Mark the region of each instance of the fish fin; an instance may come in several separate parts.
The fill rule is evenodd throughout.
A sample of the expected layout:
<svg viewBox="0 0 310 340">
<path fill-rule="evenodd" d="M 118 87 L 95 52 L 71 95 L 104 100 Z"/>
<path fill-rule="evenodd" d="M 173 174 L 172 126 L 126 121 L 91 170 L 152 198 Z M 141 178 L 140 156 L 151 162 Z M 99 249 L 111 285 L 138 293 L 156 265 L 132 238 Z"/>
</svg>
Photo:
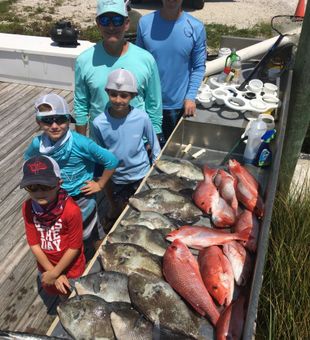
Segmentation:
<svg viewBox="0 0 310 340">
<path fill-rule="evenodd" d="M 238 233 L 238 235 L 239 239 L 243 241 L 248 241 L 249 239 L 249 235 L 250 237 L 251 229 L 249 228 L 247 228 Z"/>
<path fill-rule="evenodd" d="M 178 192 L 183 195 L 185 195 L 183 196 L 190 198 L 191 200 L 194 190 L 189 188 L 185 188 L 183 189 L 182 189 Z"/>
<path fill-rule="evenodd" d="M 255 208 L 254 207 L 254 212 L 257 217 L 258 218 L 262 218 L 264 214 L 264 204 L 262 199 L 259 194 L 258 197 Z"/>
</svg>

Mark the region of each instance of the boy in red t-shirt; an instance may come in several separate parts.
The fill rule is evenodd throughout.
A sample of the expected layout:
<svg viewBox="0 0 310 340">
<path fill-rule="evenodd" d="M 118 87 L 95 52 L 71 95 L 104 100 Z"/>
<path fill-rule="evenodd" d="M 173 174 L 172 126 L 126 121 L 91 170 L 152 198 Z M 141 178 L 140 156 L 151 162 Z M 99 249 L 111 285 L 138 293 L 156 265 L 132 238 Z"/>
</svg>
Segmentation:
<svg viewBox="0 0 310 340">
<path fill-rule="evenodd" d="M 24 202 L 22 209 L 27 240 L 32 252 L 36 258 L 43 288 L 50 294 L 68 295 L 70 292 L 70 284 L 69 279 L 74 279 L 81 276 L 85 268 L 85 259 L 83 251 L 83 223 L 80 209 L 71 197 L 61 188 L 60 171 L 58 164 L 52 158 L 45 156 L 37 156 L 31 158 L 24 163 L 23 168 L 23 178 L 19 186 L 29 192 L 30 199 Z"/>
</svg>

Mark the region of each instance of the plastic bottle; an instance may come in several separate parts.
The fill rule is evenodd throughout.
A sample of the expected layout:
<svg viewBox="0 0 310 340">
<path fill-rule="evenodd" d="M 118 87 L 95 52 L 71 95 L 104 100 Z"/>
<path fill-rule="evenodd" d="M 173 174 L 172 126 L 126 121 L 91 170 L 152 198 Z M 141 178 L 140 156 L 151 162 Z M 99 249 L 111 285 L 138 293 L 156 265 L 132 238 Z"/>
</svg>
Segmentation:
<svg viewBox="0 0 310 340">
<path fill-rule="evenodd" d="M 222 47 L 221 49 L 220 47 L 218 54 L 218 58 L 220 58 L 226 56 L 226 57 L 230 55 L 231 54 L 231 50 L 230 48 Z"/>
<path fill-rule="evenodd" d="M 272 153 L 269 145 L 272 139 L 273 140 L 274 139 L 276 134 L 276 130 L 274 129 L 270 129 L 272 130 L 267 130 L 263 136 L 261 137 L 262 142 L 260 145 L 256 155 L 254 164 L 260 167 L 266 167 L 271 165 L 272 161 Z"/>
<path fill-rule="evenodd" d="M 262 142 L 262 137 L 265 133 L 267 130 L 267 124 L 263 121 L 259 119 L 253 121 L 252 122 L 248 131 L 247 132 L 248 139 L 244 153 L 244 158 L 243 156 L 244 163 L 253 164 L 255 163 L 255 159 L 259 148 Z"/>
<path fill-rule="evenodd" d="M 242 65 L 240 55 L 239 57 L 234 49 L 230 56 L 231 62 L 230 66 L 231 70 L 231 73 L 232 71 L 234 75 L 231 81 L 231 83 L 236 84 L 241 84 L 243 80 L 242 73 Z"/>
<path fill-rule="evenodd" d="M 220 73 L 217 79 L 217 80 L 219 83 L 223 83 L 226 82 L 227 77 L 231 70 L 230 71 L 230 67 L 225 66 L 223 72 Z"/>
<path fill-rule="evenodd" d="M 227 83 L 228 81 L 229 75 L 231 71 L 230 65 L 231 63 L 230 57 L 231 59 L 231 53 L 228 54 L 230 55 L 227 55 L 225 62 L 224 70 L 221 72 L 217 78 L 217 81 L 220 83 Z"/>
</svg>

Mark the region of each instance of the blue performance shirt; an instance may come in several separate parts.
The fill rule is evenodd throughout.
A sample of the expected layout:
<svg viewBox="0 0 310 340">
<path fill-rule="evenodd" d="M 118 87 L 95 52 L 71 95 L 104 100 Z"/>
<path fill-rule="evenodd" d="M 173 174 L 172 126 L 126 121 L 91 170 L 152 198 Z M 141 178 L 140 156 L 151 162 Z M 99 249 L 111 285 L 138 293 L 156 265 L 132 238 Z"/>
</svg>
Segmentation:
<svg viewBox="0 0 310 340">
<path fill-rule="evenodd" d="M 60 168 L 61 173 L 61 177 L 63 181 L 62 188 L 66 190 L 70 196 L 75 196 L 81 193 L 80 189 L 86 185 L 85 181 L 93 179 L 94 167 L 96 163 L 102 164 L 106 170 L 110 170 L 115 169 L 118 164 L 117 158 L 109 151 L 101 147 L 90 139 L 74 131 L 71 131 L 72 136 L 58 149 L 45 154 L 46 155 L 56 160 Z M 41 135 L 34 138 L 24 154 L 25 161 L 26 160 L 34 156 L 40 155 L 40 147 L 42 136 Z"/>
<path fill-rule="evenodd" d="M 185 12 L 175 21 L 162 18 L 159 10 L 140 18 L 138 26 L 136 44 L 150 52 L 156 60 L 160 76 L 162 88 L 163 106 L 164 109 L 181 109 L 185 99 L 195 100 L 199 87 L 203 79 L 205 71 L 206 53 L 206 33 L 205 28 L 202 22 Z"/>
<path fill-rule="evenodd" d="M 119 160 L 119 165 L 113 175 L 112 179 L 115 184 L 128 184 L 141 179 L 145 176 L 150 168 L 149 158 L 142 138 L 147 138 L 152 150 L 152 160 L 154 163 L 160 152 L 160 148 L 156 134 L 148 115 L 144 111 L 133 108 L 125 118 L 116 118 L 112 116 L 106 111 L 95 118 L 93 125 L 95 140 L 101 145 L 114 153 Z"/>
<path fill-rule="evenodd" d="M 133 98 L 131 102 L 132 106 L 145 111 L 149 116 L 157 134 L 162 132 L 162 103 L 160 79 L 156 62 L 150 53 L 130 43 L 127 52 L 119 57 L 115 57 L 108 54 L 104 48 L 101 41 L 79 55 L 76 61 L 75 68 L 75 82 L 74 109 L 77 125 L 84 125 L 90 122 L 90 136 L 93 137 L 92 128 L 92 123 L 95 117 L 107 110 L 109 101 L 108 95 L 105 90 L 108 75 L 114 70 L 119 68 L 123 68 L 133 73 L 137 81 L 138 95 Z"/>
</svg>

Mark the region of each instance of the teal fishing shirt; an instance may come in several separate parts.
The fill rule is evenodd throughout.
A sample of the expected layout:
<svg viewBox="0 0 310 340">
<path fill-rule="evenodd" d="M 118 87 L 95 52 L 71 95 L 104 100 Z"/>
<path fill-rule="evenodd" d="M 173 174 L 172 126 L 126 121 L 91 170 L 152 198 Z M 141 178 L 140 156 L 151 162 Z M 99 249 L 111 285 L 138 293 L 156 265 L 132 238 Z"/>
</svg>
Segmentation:
<svg viewBox="0 0 310 340">
<path fill-rule="evenodd" d="M 74 131 L 71 131 L 71 137 L 59 147 L 49 152 L 44 153 L 40 152 L 40 146 L 42 142 L 42 135 L 38 136 L 34 138 L 24 154 L 24 159 L 26 160 L 34 156 L 45 155 L 55 159 L 60 167 L 62 183 L 61 187 L 67 191 L 70 196 L 75 196 L 81 193 L 80 189 L 85 186 L 87 180 L 92 180 L 93 178 L 95 162 L 103 165 L 105 169 L 110 170 L 115 169 L 118 164 L 118 160 L 113 153 L 99 146 L 92 140 Z"/>
<path fill-rule="evenodd" d="M 123 68 L 133 73 L 137 80 L 138 94 L 130 102 L 131 106 L 138 108 L 146 112 L 150 118 L 156 133 L 162 133 L 162 101 L 160 80 L 156 62 L 150 53 L 130 43 L 127 52 L 119 57 L 115 57 L 108 54 L 104 48 L 102 42 L 98 42 L 97 44 L 83 52 L 76 60 L 75 69 L 75 82 L 74 109 L 77 125 L 84 125 L 90 122 L 90 136 L 93 137 L 92 124 L 95 117 L 106 111 L 109 105 L 109 99 L 105 89 L 107 78 L 110 72 L 119 68 Z"/>
</svg>

